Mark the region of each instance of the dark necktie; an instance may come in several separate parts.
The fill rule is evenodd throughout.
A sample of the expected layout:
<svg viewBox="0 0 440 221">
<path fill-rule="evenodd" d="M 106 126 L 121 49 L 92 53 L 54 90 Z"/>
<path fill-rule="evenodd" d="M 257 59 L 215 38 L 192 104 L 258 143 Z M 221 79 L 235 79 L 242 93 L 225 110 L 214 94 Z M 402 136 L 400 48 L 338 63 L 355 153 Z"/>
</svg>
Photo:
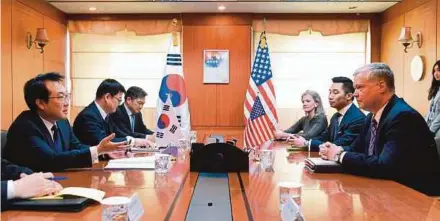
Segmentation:
<svg viewBox="0 0 440 221">
<path fill-rule="evenodd" d="M 105 122 L 105 126 L 106 134 L 108 135 L 112 133 L 112 129 L 110 125 L 110 122 L 109 115 L 107 115 L 104 120 Z"/>
<path fill-rule="evenodd" d="M 59 133 L 58 129 L 56 125 L 53 125 L 53 127 L 51 129 L 53 133 L 53 137 L 54 147 L 55 152 L 61 152 L 62 150 L 62 144 Z"/>
<path fill-rule="evenodd" d="M 335 114 L 333 125 L 333 136 L 331 141 L 334 142 L 337 138 L 337 136 L 339 128 L 339 117 L 342 115 L 338 112 L 336 113 Z"/>
<path fill-rule="evenodd" d="M 378 124 L 376 120 L 373 118 L 371 122 L 370 131 L 370 140 L 369 144 L 368 155 L 370 156 L 374 155 L 375 145 L 377 132 L 377 128 Z"/>
</svg>

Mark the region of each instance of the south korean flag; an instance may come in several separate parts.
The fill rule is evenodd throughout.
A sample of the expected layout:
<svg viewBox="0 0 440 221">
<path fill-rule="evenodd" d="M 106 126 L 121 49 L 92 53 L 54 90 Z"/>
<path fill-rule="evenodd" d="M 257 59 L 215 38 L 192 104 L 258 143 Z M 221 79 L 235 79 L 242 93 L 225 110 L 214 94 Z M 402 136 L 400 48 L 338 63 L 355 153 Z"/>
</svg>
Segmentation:
<svg viewBox="0 0 440 221">
<path fill-rule="evenodd" d="M 172 106 L 170 96 L 169 94 L 165 104 L 163 105 L 161 113 L 158 119 L 156 130 L 156 143 L 158 147 L 166 147 L 170 143 L 178 143 L 178 139 L 184 138 L 183 134 L 180 127 L 173 105 Z"/>
</svg>

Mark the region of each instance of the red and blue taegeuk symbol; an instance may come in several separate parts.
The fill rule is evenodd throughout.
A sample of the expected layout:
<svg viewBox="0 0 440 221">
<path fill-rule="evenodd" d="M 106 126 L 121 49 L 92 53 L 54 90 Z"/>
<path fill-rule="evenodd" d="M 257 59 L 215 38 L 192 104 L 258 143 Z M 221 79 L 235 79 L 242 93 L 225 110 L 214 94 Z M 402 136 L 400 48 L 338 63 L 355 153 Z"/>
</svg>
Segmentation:
<svg viewBox="0 0 440 221">
<path fill-rule="evenodd" d="M 157 124 L 158 128 L 163 129 L 167 128 L 170 124 L 170 120 L 169 116 L 165 114 L 161 114 L 158 120 Z"/>
<path fill-rule="evenodd" d="M 183 104 L 184 104 L 187 98 L 184 80 L 183 77 L 178 74 L 169 74 L 162 79 L 161 85 L 159 93 L 159 96 L 163 103 L 166 103 L 167 98 L 169 93 L 170 94 L 170 98 L 172 103 L 174 107 L 178 107 Z"/>
</svg>

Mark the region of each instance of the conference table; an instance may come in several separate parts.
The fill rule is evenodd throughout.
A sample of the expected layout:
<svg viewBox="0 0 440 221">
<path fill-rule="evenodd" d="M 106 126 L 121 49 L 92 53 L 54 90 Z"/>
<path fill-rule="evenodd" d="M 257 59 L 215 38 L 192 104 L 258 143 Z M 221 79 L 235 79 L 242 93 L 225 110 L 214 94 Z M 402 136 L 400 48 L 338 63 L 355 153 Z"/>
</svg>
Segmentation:
<svg viewBox="0 0 440 221">
<path fill-rule="evenodd" d="M 310 172 L 304 168 L 304 160 L 308 157 L 318 157 L 317 153 L 301 152 L 287 152 L 284 144 L 277 144 L 274 148 L 276 153 L 275 158 L 274 169 L 271 173 L 261 169 L 259 162 L 250 161 L 249 172 L 238 173 L 234 172 L 228 173 L 229 191 L 231 205 L 231 215 L 234 221 L 276 221 L 280 220 L 278 183 L 284 181 L 294 181 L 303 184 L 300 204 L 305 220 L 309 221 L 320 220 L 376 220 L 391 221 L 395 220 L 428 221 L 440 221 L 440 201 L 425 195 L 393 181 L 366 178 L 347 174 L 320 174 Z M 200 174 L 189 170 L 189 159 L 175 161 L 167 175 L 156 174 L 153 170 L 104 170 L 105 163 L 94 164 L 93 168 L 71 170 L 54 175 L 67 176 L 67 180 L 59 181 L 65 187 L 84 187 L 100 189 L 106 193 L 106 197 L 113 196 L 130 196 L 137 192 L 144 209 L 144 214 L 140 220 L 159 221 L 180 221 L 185 220 L 191 201 L 196 184 Z M 1 220 L 7 221 L 36 220 L 42 221 L 63 220 L 101 220 L 101 205 L 96 202 L 79 212 L 74 213 L 64 212 L 12 211 L 1 212 Z"/>
</svg>

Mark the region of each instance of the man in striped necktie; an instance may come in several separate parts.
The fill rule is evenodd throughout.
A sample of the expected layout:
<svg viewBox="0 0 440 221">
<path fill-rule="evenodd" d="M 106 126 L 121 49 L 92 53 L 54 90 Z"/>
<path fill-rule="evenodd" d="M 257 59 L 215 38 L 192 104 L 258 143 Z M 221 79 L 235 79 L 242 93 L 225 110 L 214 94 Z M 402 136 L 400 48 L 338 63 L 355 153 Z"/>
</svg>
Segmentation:
<svg viewBox="0 0 440 221">
<path fill-rule="evenodd" d="M 320 151 L 321 156 L 325 159 L 336 161 L 341 164 L 344 171 L 349 173 L 377 178 L 391 179 L 428 195 L 440 195 L 440 163 L 434 139 L 423 117 L 403 100 L 395 95 L 394 76 L 388 65 L 381 63 L 373 63 L 356 70 L 354 74 L 355 90 L 354 94 L 360 107 L 370 112 L 363 126 L 361 133 L 351 146 L 338 146 L 327 142 Z"/>
</svg>

